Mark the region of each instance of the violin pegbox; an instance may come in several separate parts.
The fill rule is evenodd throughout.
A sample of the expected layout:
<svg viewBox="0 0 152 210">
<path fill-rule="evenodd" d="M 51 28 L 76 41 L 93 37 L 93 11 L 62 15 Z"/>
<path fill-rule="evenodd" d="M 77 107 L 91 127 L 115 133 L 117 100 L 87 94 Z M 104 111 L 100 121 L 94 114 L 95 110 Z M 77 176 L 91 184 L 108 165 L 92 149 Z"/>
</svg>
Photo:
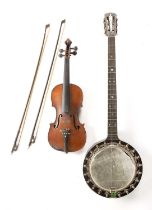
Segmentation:
<svg viewBox="0 0 152 210">
<path fill-rule="evenodd" d="M 104 27 L 106 36 L 110 37 L 118 35 L 117 34 L 117 15 L 114 13 L 106 13 L 104 19 Z"/>
<path fill-rule="evenodd" d="M 76 55 L 77 53 L 78 47 L 74 46 L 76 47 L 71 47 L 72 41 L 69 39 L 68 38 L 65 42 L 66 45 L 66 49 L 65 50 L 61 49 L 58 51 L 60 52 L 59 57 L 61 57 L 66 56 L 64 57 L 68 58 L 72 55 Z"/>
</svg>

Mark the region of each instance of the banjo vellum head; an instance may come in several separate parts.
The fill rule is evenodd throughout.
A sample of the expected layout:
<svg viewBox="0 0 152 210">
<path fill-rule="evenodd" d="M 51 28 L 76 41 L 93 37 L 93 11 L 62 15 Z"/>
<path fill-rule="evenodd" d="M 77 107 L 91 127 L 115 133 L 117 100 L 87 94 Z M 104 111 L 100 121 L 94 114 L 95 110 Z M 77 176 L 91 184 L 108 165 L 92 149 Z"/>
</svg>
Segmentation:
<svg viewBox="0 0 152 210">
<path fill-rule="evenodd" d="M 93 181 L 100 187 L 106 190 L 111 191 L 116 190 L 120 190 L 129 184 L 133 179 L 135 175 L 136 169 L 134 160 L 121 148 L 117 147 L 114 145 L 109 145 L 107 147 L 95 154 L 90 163 L 90 171 Z"/>
</svg>

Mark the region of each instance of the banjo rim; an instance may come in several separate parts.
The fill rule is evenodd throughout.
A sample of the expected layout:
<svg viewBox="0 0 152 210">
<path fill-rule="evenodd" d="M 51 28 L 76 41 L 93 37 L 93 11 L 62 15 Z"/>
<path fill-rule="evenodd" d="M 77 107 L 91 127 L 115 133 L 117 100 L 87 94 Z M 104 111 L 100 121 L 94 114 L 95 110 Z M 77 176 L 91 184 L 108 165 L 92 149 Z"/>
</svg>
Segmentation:
<svg viewBox="0 0 152 210">
<path fill-rule="evenodd" d="M 140 156 L 138 152 L 129 144 L 125 142 L 118 139 L 118 137 L 113 140 L 110 140 L 110 138 L 108 136 L 107 139 L 103 141 L 96 143 L 89 149 L 85 157 L 83 164 L 83 175 L 86 182 L 91 189 L 96 193 L 101 196 L 109 198 L 119 198 L 124 196 L 128 194 L 134 190 L 137 186 L 139 183 L 142 176 L 143 168 L 142 161 Z M 97 185 L 94 181 L 91 176 L 90 169 L 90 165 L 91 159 L 97 154 L 95 153 L 99 153 L 102 148 L 112 145 L 114 145 L 120 147 L 124 152 L 127 151 L 130 155 L 128 156 L 132 157 L 135 163 L 135 165 L 136 169 L 135 174 L 132 180 L 126 187 L 119 190 L 114 190 L 112 191 L 106 190 Z"/>
</svg>

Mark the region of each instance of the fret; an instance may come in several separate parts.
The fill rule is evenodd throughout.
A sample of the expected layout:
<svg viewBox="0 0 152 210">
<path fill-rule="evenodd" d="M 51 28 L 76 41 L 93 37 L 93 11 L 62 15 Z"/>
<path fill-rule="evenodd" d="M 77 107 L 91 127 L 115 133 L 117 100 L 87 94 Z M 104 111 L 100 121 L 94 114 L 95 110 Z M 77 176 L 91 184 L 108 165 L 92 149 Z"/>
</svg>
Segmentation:
<svg viewBox="0 0 152 210">
<path fill-rule="evenodd" d="M 111 124 L 111 122 L 115 122 L 113 123 L 115 124 L 116 117 L 113 117 L 113 119 L 110 115 L 108 119 L 109 121 L 108 125 L 109 124 Z"/>
<path fill-rule="evenodd" d="M 113 102 L 113 105 L 118 100 L 115 98 L 112 99 L 110 98 L 108 99 L 108 102 Z M 109 96 L 110 97 L 110 96 Z M 112 97 L 113 97 L 113 96 Z"/>
<path fill-rule="evenodd" d="M 110 67 L 108 70 L 108 72 L 109 74 L 116 73 L 116 69 L 114 67 Z"/>
<path fill-rule="evenodd" d="M 109 68 L 108 68 L 110 72 L 115 70 L 115 65 L 109 65 Z"/>
<path fill-rule="evenodd" d="M 114 72 L 108 72 L 108 75 L 113 78 L 115 78 L 115 76 L 116 72 L 112 71 Z"/>
<path fill-rule="evenodd" d="M 113 135 L 111 136 L 117 135 L 117 132 L 112 132 L 108 135 Z"/>
<path fill-rule="evenodd" d="M 114 112 L 115 111 L 117 110 L 115 109 L 114 108 L 112 113 L 111 110 L 110 110 L 108 114 L 108 115 L 109 120 L 111 116 L 112 117 L 116 118 L 117 116 L 117 112 Z"/>
<path fill-rule="evenodd" d="M 116 91 L 113 89 L 111 89 L 108 91 L 109 95 L 116 95 Z"/>
<path fill-rule="evenodd" d="M 108 90 L 109 94 L 111 93 L 116 94 L 116 90 L 113 88 Z"/>
<path fill-rule="evenodd" d="M 111 119 L 116 119 L 117 118 L 117 114 L 116 113 L 114 114 L 109 114 L 108 117 L 109 121 Z"/>
<path fill-rule="evenodd" d="M 114 133 L 109 133 L 108 136 L 117 136 L 117 132 L 112 132 Z"/>
<path fill-rule="evenodd" d="M 115 44 L 115 37 L 108 37 L 108 135 L 113 136 L 117 135 L 117 101 L 116 84 L 116 67 Z"/>
<path fill-rule="evenodd" d="M 115 88 L 116 85 L 116 82 L 110 83 L 112 82 L 108 82 L 108 90 L 109 94 L 111 90 L 112 91 L 116 93 L 116 88 L 115 90 L 116 86 Z M 111 79 L 110 78 L 110 80 L 111 80 Z"/>
<path fill-rule="evenodd" d="M 109 78 L 108 83 L 111 83 L 111 85 L 116 82 L 116 78 Z"/>
<path fill-rule="evenodd" d="M 112 103 L 111 102 L 114 104 L 115 103 L 117 99 L 113 99 L 115 98 L 111 99 L 108 99 L 108 102 Z"/>
<path fill-rule="evenodd" d="M 116 113 L 117 115 L 117 112 L 114 112 L 114 109 L 111 113 L 109 110 L 109 114 L 110 116 L 114 116 L 117 117 Z M 110 115 L 110 114 L 111 114 L 112 115 Z"/>
<path fill-rule="evenodd" d="M 109 103 L 108 108 L 110 112 L 110 109 L 116 109 L 117 108 L 117 104 L 115 103 Z"/>
<path fill-rule="evenodd" d="M 113 135 L 117 135 L 117 132 L 113 131 L 112 133 L 112 130 L 110 134 Z"/>
<path fill-rule="evenodd" d="M 111 92 L 109 94 L 109 90 L 108 93 L 108 101 L 110 102 L 114 100 L 117 100 L 117 96 L 115 92 L 115 94 Z"/>
<path fill-rule="evenodd" d="M 110 66 L 108 70 L 109 70 L 108 73 L 115 73 L 116 69 L 114 66 Z"/>
<path fill-rule="evenodd" d="M 116 99 L 117 99 L 116 96 L 117 98 L 116 91 L 114 90 L 108 90 L 108 98 L 109 100 Z"/>
<path fill-rule="evenodd" d="M 116 92 L 113 88 L 111 91 L 111 88 L 108 92 L 108 98 L 111 99 L 116 99 L 116 95 L 117 97 Z"/>
<path fill-rule="evenodd" d="M 116 120 L 117 119 L 117 115 L 116 114 L 114 115 L 110 115 L 109 113 L 108 118 L 108 120 Z"/>
<path fill-rule="evenodd" d="M 113 109 L 112 113 L 111 110 L 109 111 L 108 116 L 110 118 L 112 116 L 116 118 L 117 116 L 117 114 L 116 109 Z M 114 113 L 114 111 L 115 111 L 115 112 Z"/>
<path fill-rule="evenodd" d="M 110 127 L 112 128 L 109 127 L 110 134 L 116 134 L 117 132 L 115 127 Z"/>
<path fill-rule="evenodd" d="M 108 72 L 108 76 L 113 77 L 111 78 L 115 78 L 116 74 L 116 71 L 112 70 L 114 71 L 110 71 Z"/>
<path fill-rule="evenodd" d="M 108 103 L 114 105 L 116 103 L 116 99 L 108 99 Z"/>
</svg>

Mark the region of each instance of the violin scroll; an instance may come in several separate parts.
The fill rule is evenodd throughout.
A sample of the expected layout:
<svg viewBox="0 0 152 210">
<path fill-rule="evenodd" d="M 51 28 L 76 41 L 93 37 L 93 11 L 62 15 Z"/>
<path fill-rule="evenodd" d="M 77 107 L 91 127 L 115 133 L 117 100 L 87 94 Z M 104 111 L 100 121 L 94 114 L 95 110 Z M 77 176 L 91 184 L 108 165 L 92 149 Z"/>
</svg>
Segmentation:
<svg viewBox="0 0 152 210">
<path fill-rule="evenodd" d="M 68 58 L 72 55 L 77 55 L 78 46 L 77 48 L 77 46 L 73 47 L 70 47 L 72 43 L 73 42 L 69 39 L 68 38 L 65 42 L 66 46 L 66 49 L 65 50 L 61 49 L 59 51 L 60 55 L 59 53 L 59 57 L 62 57 L 60 58 L 64 57 Z"/>
</svg>

